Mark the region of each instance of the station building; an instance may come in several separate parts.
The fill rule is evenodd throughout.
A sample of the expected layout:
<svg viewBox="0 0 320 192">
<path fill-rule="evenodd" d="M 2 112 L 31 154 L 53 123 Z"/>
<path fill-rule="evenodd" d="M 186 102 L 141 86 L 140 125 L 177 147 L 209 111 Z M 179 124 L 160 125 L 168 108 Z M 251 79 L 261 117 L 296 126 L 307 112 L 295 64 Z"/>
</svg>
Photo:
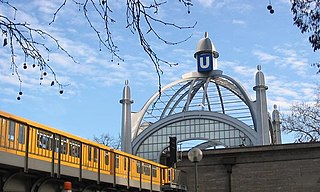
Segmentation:
<svg viewBox="0 0 320 192">
<path fill-rule="evenodd" d="M 255 82 L 253 88 L 255 92 L 255 99 L 252 98 L 241 83 L 218 69 L 218 62 L 219 54 L 206 32 L 204 37 L 198 43 L 194 56 L 197 68 L 197 71 L 188 73 L 182 76 L 182 78 L 167 85 L 150 97 L 150 98 L 138 112 L 131 112 L 131 106 L 133 102 L 131 98 L 129 85 L 127 80 L 123 92 L 123 98 L 119 101 L 122 105 L 122 132 L 121 149 L 126 152 L 157 162 L 161 162 L 161 157 L 165 154 L 169 146 L 169 137 L 176 137 L 178 144 L 190 140 L 200 140 L 204 141 L 196 146 L 202 150 L 217 147 L 230 148 L 248 146 L 257 146 L 275 144 L 281 144 L 280 119 L 276 105 L 272 113 L 268 113 L 267 108 L 267 88 L 261 66 L 257 66 L 257 71 L 255 75 Z"/>
</svg>

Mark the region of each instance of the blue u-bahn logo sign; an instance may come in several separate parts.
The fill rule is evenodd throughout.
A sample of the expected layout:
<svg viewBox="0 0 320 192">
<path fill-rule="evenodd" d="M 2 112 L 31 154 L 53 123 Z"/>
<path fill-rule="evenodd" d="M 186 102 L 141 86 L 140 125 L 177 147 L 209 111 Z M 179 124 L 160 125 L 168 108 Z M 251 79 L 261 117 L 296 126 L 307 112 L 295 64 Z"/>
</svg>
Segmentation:
<svg viewBox="0 0 320 192">
<path fill-rule="evenodd" d="M 197 58 L 198 73 L 199 72 L 207 72 L 213 70 L 213 57 L 211 53 L 202 53 L 204 54 L 199 54 Z"/>
</svg>

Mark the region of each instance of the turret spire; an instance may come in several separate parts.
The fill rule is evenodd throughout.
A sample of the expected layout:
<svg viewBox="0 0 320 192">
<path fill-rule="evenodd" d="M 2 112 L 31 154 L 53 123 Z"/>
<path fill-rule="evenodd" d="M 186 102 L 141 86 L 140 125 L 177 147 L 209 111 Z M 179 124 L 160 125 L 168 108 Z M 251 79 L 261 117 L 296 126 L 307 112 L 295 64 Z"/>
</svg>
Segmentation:
<svg viewBox="0 0 320 192">
<path fill-rule="evenodd" d="M 128 153 L 132 154 L 131 137 L 131 105 L 133 102 L 133 100 L 131 100 L 131 96 L 129 84 L 128 80 L 125 80 L 125 85 L 123 89 L 123 99 L 119 100 L 122 105 L 122 122 L 121 141 L 121 150 Z"/>
</svg>

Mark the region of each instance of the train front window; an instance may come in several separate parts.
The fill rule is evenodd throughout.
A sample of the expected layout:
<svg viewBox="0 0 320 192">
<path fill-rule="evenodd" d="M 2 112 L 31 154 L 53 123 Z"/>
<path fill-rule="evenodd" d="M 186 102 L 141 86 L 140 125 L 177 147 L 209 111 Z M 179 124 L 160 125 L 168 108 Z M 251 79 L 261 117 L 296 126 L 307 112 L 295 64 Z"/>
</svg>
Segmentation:
<svg viewBox="0 0 320 192">
<path fill-rule="evenodd" d="M 8 139 L 11 141 L 13 141 L 15 137 L 15 122 L 11 121 L 10 120 L 9 129 L 9 133 L 8 137 L 9 135 Z"/>
<path fill-rule="evenodd" d="M 21 124 L 19 126 L 19 133 L 18 140 L 20 144 L 24 144 L 25 142 L 25 126 Z"/>
</svg>

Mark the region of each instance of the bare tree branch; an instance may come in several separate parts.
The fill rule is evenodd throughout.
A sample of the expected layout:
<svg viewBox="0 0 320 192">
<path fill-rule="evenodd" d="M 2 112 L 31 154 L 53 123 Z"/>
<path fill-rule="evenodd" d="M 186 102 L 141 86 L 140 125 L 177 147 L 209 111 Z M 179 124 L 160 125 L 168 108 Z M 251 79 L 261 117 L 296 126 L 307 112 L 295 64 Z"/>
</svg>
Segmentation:
<svg viewBox="0 0 320 192">
<path fill-rule="evenodd" d="M 42 80 L 44 76 L 47 76 L 47 70 L 51 73 L 53 77 L 53 81 L 51 83 L 52 87 L 55 83 L 59 85 L 60 93 L 63 94 L 63 87 L 68 86 L 59 82 L 56 74 L 53 69 L 48 63 L 49 61 L 49 55 L 52 50 L 46 45 L 48 39 L 54 42 L 58 50 L 60 50 L 73 60 L 73 62 L 77 63 L 73 56 L 65 49 L 61 45 L 57 39 L 50 34 L 41 29 L 37 29 L 32 27 L 27 23 L 15 22 L 15 15 L 13 21 L 10 18 L 0 14 L 0 28 L 2 33 L 3 43 L 3 47 L 9 47 L 11 54 L 11 65 L 12 75 L 16 75 L 20 83 L 20 89 L 19 96 L 22 95 L 21 88 L 21 84 L 23 81 L 21 78 L 19 71 L 19 67 L 16 62 L 16 53 L 17 49 L 21 50 L 25 57 L 25 61 L 23 64 L 23 69 L 27 69 L 27 57 L 31 58 L 33 61 L 32 68 L 38 67 L 40 72 L 40 80 Z M 11 7 L 16 13 L 17 8 L 5 1 L 1 0 L 0 1 L 1 4 Z M 47 58 L 42 54 L 47 54 L 48 56 Z M 21 98 L 18 96 L 17 100 Z"/>
<path fill-rule="evenodd" d="M 101 135 L 97 137 L 98 136 L 94 136 L 93 140 L 98 143 L 111 147 L 115 149 L 120 149 L 121 145 L 121 141 L 120 134 L 118 138 L 115 138 L 111 136 L 107 133 L 104 134 L 101 134 Z"/>
<path fill-rule="evenodd" d="M 51 84 L 57 83 L 62 90 L 63 86 L 58 80 L 56 74 L 45 58 L 43 50 L 49 54 L 52 50 L 46 46 L 45 40 L 52 40 L 56 44 L 57 48 L 63 52 L 75 62 L 74 57 L 69 54 L 59 43 L 57 39 L 48 33 L 40 29 L 36 29 L 32 27 L 27 23 L 18 23 L 14 22 L 4 15 L 0 15 L 0 28 L 2 32 L 3 40 L 3 46 L 8 46 L 11 52 L 11 68 L 13 72 L 18 78 L 21 85 L 22 81 L 18 66 L 15 61 L 16 48 L 20 48 L 26 57 L 31 57 L 35 62 L 32 67 L 38 66 L 40 70 L 40 80 L 46 73 L 47 68 L 52 74 L 54 79 Z M 187 41 L 191 35 L 177 42 L 172 42 L 161 36 L 155 26 L 159 24 L 171 28 L 179 30 L 195 28 L 196 23 L 190 26 L 180 26 L 174 23 L 164 21 L 156 17 L 161 6 L 167 3 L 166 1 L 154 0 L 150 3 L 139 0 L 126 0 L 126 8 L 127 28 L 134 34 L 136 33 L 143 49 L 151 60 L 158 76 L 159 92 L 161 88 L 161 75 L 163 72 L 161 68 L 162 63 L 170 66 L 177 65 L 177 63 L 172 63 L 158 56 L 146 37 L 147 34 L 151 34 L 164 44 L 171 45 L 175 45 Z M 99 43 L 100 51 L 105 47 L 111 55 L 113 62 L 115 58 L 120 61 L 125 61 L 120 55 L 118 47 L 113 40 L 112 25 L 116 21 L 112 16 L 112 10 L 110 6 L 109 0 L 64 0 L 59 6 L 53 14 L 52 19 L 48 25 L 53 25 L 56 20 L 58 15 L 70 1 L 75 4 L 82 13 L 87 22 L 96 35 Z M 189 8 L 193 5 L 191 0 L 178 0 L 180 3 L 188 8 L 188 13 L 190 12 Z M 0 3 L 13 9 L 16 15 L 17 8 L 4 0 L 0 0 Z M 99 20 L 98 23 L 103 23 L 103 29 L 93 22 L 92 18 L 98 16 Z M 28 65 L 23 65 L 24 69 Z M 39 41 L 40 38 L 44 41 Z"/>
<path fill-rule="evenodd" d="M 300 103 L 296 104 L 291 107 L 291 114 L 290 114 L 286 116 L 282 116 L 282 128 L 284 132 L 289 133 L 294 133 L 296 137 L 296 142 L 311 142 L 320 141 L 320 86 L 319 88 L 316 97 L 315 101 L 312 103 Z"/>
<path fill-rule="evenodd" d="M 301 33 L 308 33 L 309 35 L 309 41 L 314 51 L 320 50 L 320 4 L 319 0 L 290 0 L 292 4 L 291 10 L 293 14 L 293 18 L 294 24 L 295 25 L 300 29 Z M 317 74 L 318 73 L 319 75 L 320 71 L 320 62 L 317 62 L 310 65 L 318 68 Z"/>
<path fill-rule="evenodd" d="M 163 21 L 156 18 L 149 12 L 154 9 L 153 13 L 157 13 L 160 6 L 167 2 L 158 2 L 154 0 L 154 3 L 147 6 L 143 4 L 141 0 L 127 0 L 127 28 L 130 28 L 131 32 L 133 33 L 137 32 L 139 37 L 140 43 L 141 46 L 153 63 L 158 76 L 159 93 L 161 94 L 160 89 L 161 91 L 161 75 L 163 72 L 161 68 L 161 62 L 170 66 L 177 65 L 177 63 L 171 63 L 159 57 L 153 49 L 145 37 L 145 34 L 152 32 L 159 40 L 166 44 L 171 45 L 175 45 L 187 41 L 191 36 L 188 37 L 180 41 L 176 42 L 171 42 L 166 40 L 158 34 L 156 30 L 153 25 L 153 22 L 161 24 L 165 26 L 169 26 L 178 29 L 187 29 L 194 28 L 196 24 L 189 26 L 180 26 L 173 23 Z M 178 0 L 186 6 L 192 6 L 191 0 L 183 0 L 185 1 Z M 147 25 L 148 29 L 146 32 L 142 29 L 141 25 L 143 22 Z"/>
<path fill-rule="evenodd" d="M 151 33 L 158 39 L 164 43 L 170 45 L 175 45 L 187 41 L 191 36 L 191 35 L 181 41 L 171 42 L 160 36 L 153 24 L 157 23 L 180 30 L 185 29 L 190 29 L 195 27 L 196 23 L 191 26 L 180 26 L 173 23 L 163 21 L 153 16 L 158 13 L 159 7 L 168 2 L 159 2 L 155 0 L 149 5 L 139 0 L 127 0 L 127 10 L 126 14 L 127 18 L 127 26 L 133 34 L 137 33 L 141 46 L 153 63 L 158 76 L 159 90 L 161 89 L 161 75 L 163 72 L 161 68 L 161 62 L 170 66 L 177 65 L 177 63 L 172 63 L 158 56 L 149 43 L 145 36 L 146 34 Z M 125 60 L 120 56 L 118 47 L 113 40 L 113 35 L 111 31 L 111 24 L 117 21 L 111 17 L 112 11 L 111 7 L 109 5 L 109 0 L 85 0 L 81 1 L 72 0 L 78 6 L 80 11 L 81 9 L 87 22 L 95 33 L 98 39 L 101 51 L 101 46 L 105 47 L 112 55 L 112 62 L 114 57 L 121 61 Z M 101 20 L 104 24 L 104 31 L 100 31 L 92 22 L 90 18 L 89 7 L 93 8 L 93 14 L 98 14 Z M 54 23 L 58 13 L 66 4 L 68 0 L 64 0 L 62 3 L 53 15 L 53 18 L 50 24 Z M 188 12 L 190 6 L 192 6 L 191 0 L 179 0 L 183 5 L 188 7 Z M 145 24 L 148 30 L 144 31 L 141 25 Z"/>
</svg>

